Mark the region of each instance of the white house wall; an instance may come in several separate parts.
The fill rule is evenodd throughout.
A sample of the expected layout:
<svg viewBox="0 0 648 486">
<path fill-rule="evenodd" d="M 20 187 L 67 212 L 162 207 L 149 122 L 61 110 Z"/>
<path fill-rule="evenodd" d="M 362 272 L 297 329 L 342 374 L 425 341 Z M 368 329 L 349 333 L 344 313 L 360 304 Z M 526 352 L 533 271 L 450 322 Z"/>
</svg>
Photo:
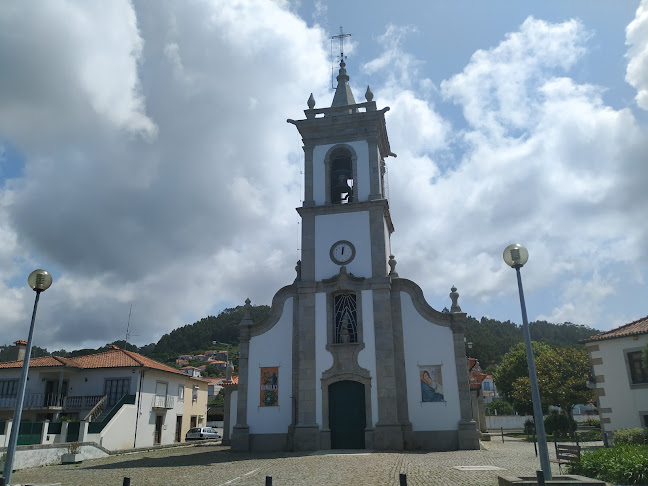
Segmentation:
<svg viewBox="0 0 648 486">
<path fill-rule="evenodd" d="M 137 416 L 137 409 L 136 405 L 123 405 L 111 420 L 109 425 L 105 427 L 100 434 L 89 434 L 87 440 L 94 441 L 103 447 L 109 450 L 123 450 L 133 448 L 134 444 L 135 423 Z M 124 433 L 124 431 L 129 431 L 129 433 Z M 138 430 L 138 436 L 140 431 Z"/>
<path fill-rule="evenodd" d="M 454 352 L 453 336 L 450 328 L 433 324 L 422 317 L 416 310 L 409 295 L 401 291 L 401 300 L 405 364 L 409 418 L 414 431 L 428 431 L 456 429 L 460 418 L 460 408 Z M 443 392 L 445 402 L 422 402 L 419 367 L 428 365 L 442 365 Z"/>
<path fill-rule="evenodd" d="M 350 241 L 356 248 L 355 259 L 346 265 L 348 272 L 357 275 L 371 275 L 371 252 L 369 212 L 354 212 L 338 214 L 320 215 L 315 217 L 315 281 L 329 278 L 339 273 L 340 267 L 331 260 L 329 251 L 332 245 L 342 239 Z"/>
<path fill-rule="evenodd" d="M 362 319 L 363 339 L 365 346 L 358 354 L 358 363 L 360 367 L 369 370 L 372 381 L 371 394 L 372 425 L 375 425 L 378 421 L 378 396 L 377 387 L 375 383 L 376 373 L 375 331 L 374 324 L 373 299 L 373 294 L 371 290 L 365 290 L 361 292 L 362 302 Z"/>
<path fill-rule="evenodd" d="M 356 191 L 359 201 L 364 201 L 368 200 L 370 187 L 369 176 L 369 155 L 367 141 L 355 141 L 344 144 L 350 146 L 355 150 L 357 157 L 357 176 L 358 180 L 353 182 L 357 186 Z M 314 183 L 313 188 L 313 195 L 316 205 L 324 205 L 326 201 L 325 186 L 326 181 L 324 160 L 327 152 L 334 144 L 315 146 L 313 154 L 313 182 L 319 181 L 321 183 Z"/>
<path fill-rule="evenodd" d="M 170 444 L 174 442 L 177 415 L 183 415 L 184 407 L 184 402 L 178 399 L 178 389 L 180 385 L 185 386 L 184 400 L 192 400 L 192 381 L 183 376 L 149 369 L 144 372 L 141 389 L 135 405 L 139 410 L 139 415 L 135 447 L 145 447 L 153 445 L 154 439 L 156 414 L 164 416 L 161 440 L 161 444 Z M 156 386 L 158 381 L 168 383 L 167 395 L 175 397 L 173 409 L 154 409 L 153 405 L 156 393 Z M 201 411 L 204 422 L 206 415 L 206 409 Z M 206 382 L 204 387 L 206 392 Z"/>
<path fill-rule="evenodd" d="M 292 387 L 293 298 L 289 298 L 285 301 L 282 314 L 277 323 L 268 331 L 262 334 L 251 338 L 249 347 L 248 396 L 247 408 L 248 412 L 247 420 L 251 434 L 276 433 L 284 433 L 292 420 L 292 409 L 291 405 Z M 260 407 L 260 368 L 279 366 L 278 387 L 279 394 L 278 407 Z"/>
<path fill-rule="evenodd" d="M 642 427 L 641 414 L 648 414 L 648 385 L 642 385 L 631 387 L 629 372 L 627 368 L 625 353 L 633 351 L 641 351 L 648 341 L 648 335 L 641 335 L 636 338 L 630 337 L 606 340 L 589 343 L 588 348 L 594 345 L 598 345 L 599 351 L 590 351 L 591 359 L 602 358 L 602 364 L 597 364 L 593 366 L 595 376 L 604 376 L 604 381 L 597 384 L 597 388 L 603 388 L 605 394 L 599 397 L 599 410 L 602 419 L 609 418 L 611 423 L 603 425 L 606 431 L 611 431 L 623 428 Z M 612 409 L 611 413 L 606 413 L 606 409 Z"/>
</svg>

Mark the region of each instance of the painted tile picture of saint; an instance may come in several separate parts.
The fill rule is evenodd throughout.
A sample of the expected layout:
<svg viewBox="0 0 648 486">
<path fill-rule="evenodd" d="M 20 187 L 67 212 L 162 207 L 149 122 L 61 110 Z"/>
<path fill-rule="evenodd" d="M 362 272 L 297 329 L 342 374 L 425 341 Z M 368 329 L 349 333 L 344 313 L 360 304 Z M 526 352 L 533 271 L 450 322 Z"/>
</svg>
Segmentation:
<svg viewBox="0 0 648 486">
<path fill-rule="evenodd" d="M 444 402 L 442 373 L 441 372 L 442 365 L 431 365 L 429 366 L 419 366 L 420 370 L 420 380 L 421 386 L 422 402 Z"/>
<path fill-rule="evenodd" d="M 261 367 L 260 386 L 260 406 L 263 407 L 278 406 L 278 367 Z"/>
</svg>

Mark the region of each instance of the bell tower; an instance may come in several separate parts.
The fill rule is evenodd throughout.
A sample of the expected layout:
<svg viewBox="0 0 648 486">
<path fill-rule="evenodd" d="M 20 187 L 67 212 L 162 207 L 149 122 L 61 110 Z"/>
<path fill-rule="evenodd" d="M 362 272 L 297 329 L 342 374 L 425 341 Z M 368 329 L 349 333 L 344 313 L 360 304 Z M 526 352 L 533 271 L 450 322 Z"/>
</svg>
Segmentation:
<svg viewBox="0 0 648 486">
<path fill-rule="evenodd" d="M 302 137 L 305 156 L 304 185 L 305 189 L 303 206 L 297 209 L 302 218 L 302 246 L 301 281 L 318 281 L 336 274 L 342 265 L 346 266 L 349 273 L 369 278 L 387 276 L 389 272 L 390 236 L 394 230 L 385 191 L 385 157 L 396 156 L 390 150 L 384 115 L 390 108 L 378 110 L 369 86 L 365 94 L 366 102 L 356 103 L 350 87 L 345 62 L 340 60 L 338 82 L 331 108 L 315 108 L 315 101 L 311 93 L 305 120 L 287 120 L 296 126 Z"/>
</svg>

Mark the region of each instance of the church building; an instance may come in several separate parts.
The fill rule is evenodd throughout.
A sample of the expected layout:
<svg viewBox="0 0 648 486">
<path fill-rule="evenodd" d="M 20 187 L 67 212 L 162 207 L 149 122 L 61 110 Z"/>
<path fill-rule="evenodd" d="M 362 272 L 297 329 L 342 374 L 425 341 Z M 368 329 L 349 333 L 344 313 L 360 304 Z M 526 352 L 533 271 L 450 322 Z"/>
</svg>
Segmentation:
<svg viewBox="0 0 648 486">
<path fill-rule="evenodd" d="M 478 433 L 472 415 L 468 372 L 462 323 L 465 317 L 458 304 L 456 289 L 452 287 L 450 312 L 438 312 L 427 303 L 419 285 L 398 275 L 389 237 L 394 230 L 385 188 L 385 158 L 395 156 L 390 149 L 385 120 L 388 108 L 378 109 L 368 86 L 363 103 L 356 103 L 342 59 L 334 98 L 330 108 L 316 108 L 312 94 L 303 120 L 288 120 L 301 134 L 305 156 L 304 203 L 297 210 L 302 220 L 302 248 L 295 281 L 275 293 L 269 315 L 260 322 L 253 322 L 248 309 L 240 325 L 239 385 L 226 387 L 224 442 L 237 451 L 264 451 L 339 449 L 411 450 L 479 449 Z"/>
</svg>

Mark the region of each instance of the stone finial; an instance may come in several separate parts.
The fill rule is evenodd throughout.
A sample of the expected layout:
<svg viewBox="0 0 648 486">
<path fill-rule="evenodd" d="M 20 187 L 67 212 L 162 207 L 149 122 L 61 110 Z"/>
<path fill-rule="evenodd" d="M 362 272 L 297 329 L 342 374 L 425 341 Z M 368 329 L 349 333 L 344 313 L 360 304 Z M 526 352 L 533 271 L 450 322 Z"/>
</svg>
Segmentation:
<svg viewBox="0 0 648 486">
<path fill-rule="evenodd" d="M 365 98 L 367 102 L 369 102 L 373 101 L 374 94 L 373 93 L 368 84 L 365 94 Z"/>
<path fill-rule="evenodd" d="M 452 303 L 450 311 L 452 313 L 461 313 L 462 311 L 458 303 L 459 294 L 457 292 L 457 288 L 453 285 L 451 289 L 451 294 L 450 292 L 449 296 L 451 299 Z"/>
<path fill-rule="evenodd" d="M 245 301 L 244 310 L 244 314 L 239 324 L 241 326 L 250 326 L 254 324 L 254 322 L 252 318 L 251 313 L 252 308 L 250 299 L 248 297 Z"/>
<path fill-rule="evenodd" d="M 300 281 L 301 281 L 301 268 L 302 264 L 301 260 L 298 260 L 295 267 L 296 275 L 296 277 L 295 282 Z"/>
<path fill-rule="evenodd" d="M 312 93 L 311 93 L 309 98 L 307 102 L 309 109 L 313 109 L 315 106 L 315 100 Z"/>
<path fill-rule="evenodd" d="M 397 277 L 399 276 L 397 272 L 396 271 L 396 266 L 397 262 L 395 259 L 394 255 L 390 255 L 389 257 L 389 261 L 388 263 L 390 267 L 390 270 L 389 275 L 392 277 Z"/>
</svg>

